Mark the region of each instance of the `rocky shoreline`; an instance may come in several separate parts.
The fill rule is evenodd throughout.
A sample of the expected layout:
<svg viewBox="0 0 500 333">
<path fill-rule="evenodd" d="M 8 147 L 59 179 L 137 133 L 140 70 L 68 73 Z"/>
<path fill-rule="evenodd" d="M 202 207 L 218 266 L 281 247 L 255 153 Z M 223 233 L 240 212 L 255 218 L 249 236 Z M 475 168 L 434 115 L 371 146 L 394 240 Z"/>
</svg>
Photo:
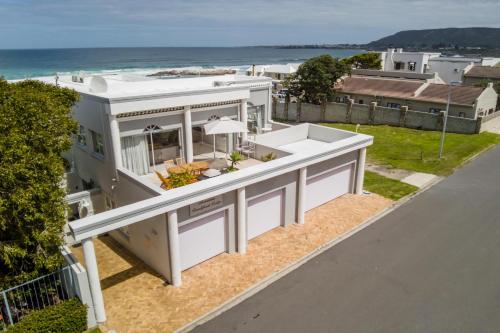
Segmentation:
<svg viewBox="0 0 500 333">
<path fill-rule="evenodd" d="M 170 70 L 162 71 L 148 75 L 148 76 L 153 77 L 174 76 L 178 77 L 189 76 L 212 76 L 232 74 L 236 74 L 237 71 L 234 69 L 213 69 L 191 70 L 178 70 L 172 69 L 174 70 Z"/>
</svg>

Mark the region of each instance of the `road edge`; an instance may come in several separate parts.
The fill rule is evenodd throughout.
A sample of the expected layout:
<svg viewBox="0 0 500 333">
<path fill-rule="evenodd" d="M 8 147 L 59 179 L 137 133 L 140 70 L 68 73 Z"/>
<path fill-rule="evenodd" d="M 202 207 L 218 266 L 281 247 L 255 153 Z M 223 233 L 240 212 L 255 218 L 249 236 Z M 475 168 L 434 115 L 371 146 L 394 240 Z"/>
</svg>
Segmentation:
<svg viewBox="0 0 500 333">
<path fill-rule="evenodd" d="M 400 199 L 392 205 L 366 220 L 352 229 L 322 245 L 313 251 L 287 266 L 273 273 L 267 277 L 248 288 L 239 294 L 231 298 L 207 313 L 201 316 L 189 323 L 173 331 L 173 333 L 186 333 L 218 316 L 264 289 L 271 284 L 275 282 L 311 260 L 317 256 L 330 249 L 341 242 L 351 237 L 407 203 L 417 196 L 421 194 L 440 182 L 446 178 L 438 176 L 435 180 L 409 195 Z"/>
</svg>

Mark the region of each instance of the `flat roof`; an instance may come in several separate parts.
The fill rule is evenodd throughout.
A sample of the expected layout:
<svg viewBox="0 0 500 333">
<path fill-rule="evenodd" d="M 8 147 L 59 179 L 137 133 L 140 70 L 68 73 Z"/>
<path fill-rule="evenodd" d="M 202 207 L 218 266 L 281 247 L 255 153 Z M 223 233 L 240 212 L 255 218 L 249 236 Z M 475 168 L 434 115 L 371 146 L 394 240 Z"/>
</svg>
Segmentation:
<svg viewBox="0 0 500 333">
<path fill-rule="evenodd" d="M 293 153 L 304 153 L 302 154 L 324 151 L 330 144 L 326 142 L 321 141 L 312 139 L 306 139 L 295 142 L 279 146 L 277 149 L 281 149 Z"/>
<path fill-rule="evenodd" d="M 147 96 L 159 94 L 194 91 L 219 90 L 230 87 L 234 87 L 249 88 L 257 86 L 271 86 L 272 79 L 265 77 L 252 77 L 241 75 L 229 75 L 198 77 L 180 78 L 155 78 L 137 75 L 123 74 L 106 74 L 102 75 L 77 76 L 71 75 L 58 76 L 57 83 L 59 86 L 73 89 L 81 93 L 92 95 L 104 98 L 117 98 Z M 47 77 L 33 78 L 36 80 L 51 84 L 56 84 L 56 76 L 52 77 Z"/>
</svg>

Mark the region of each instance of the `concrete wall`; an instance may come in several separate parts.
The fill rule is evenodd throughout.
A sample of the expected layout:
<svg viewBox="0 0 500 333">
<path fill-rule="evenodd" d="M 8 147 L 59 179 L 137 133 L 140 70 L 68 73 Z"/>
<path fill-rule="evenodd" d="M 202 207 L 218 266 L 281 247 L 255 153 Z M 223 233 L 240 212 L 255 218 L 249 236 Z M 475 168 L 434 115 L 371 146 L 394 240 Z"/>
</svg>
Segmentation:
<svg viewBox="0 0 500 333">
<path fill-rule="evenodd" d="M 110 235 L 122 245 L 169 281 L 171 280 L 167 234 L 166 215 L 164 214 L 131 225 L 125 229 L 110 232 Z M 153 197 L 159 194 L 151 188 L 137 180 L 137 177 L 127 170 L 119 170 L 120 181 L 115 188 L 115 202 L 118 207 L 130 204 Z"/>
<path fill-rule="evenodd" d="M 78 176 L 82 179 L 88 182 L 93 181 L 95 185 L 106 191 L 110 191 L 113 184 L 112 180 L 115 175 L 111 140 L 109 126 L 109 122 L 105 112 L 105 105 L 92 99 L 82 95 L 80 101 L 73 108 L 73 118 L 77 120 L 79 124 L 85 127 L 86 137 L 86 147 L 75 142 L 72 151 L 72 157 Z M 104 143 L 104 156 L 97 155 L 93 151 L 93 145 L 91 135 L 89 130 L 102 134 Z"/>
<path fill-rule="evenodd" d="M 417 129 L 432 130 L 442 130 L 442 113 L 436 114 L 411 110 L 405 111 L 405 108 L 397 109 L 379 106 L 353 103 L 351 105 L 347 103 L 335 103 L 327 103 L 325 107 L 324 118 L 314 122 L 324 122 L 362 124 L 385 125 L 399 126 Z M 471 119 L 455 116 L 450 112 L 448 119 L 447 130 L 451 132 L 468 134 L 473 133 L 478 133 L 480 130 L 482 119 Z M 323 106 L 317 105 L 308 105 L 304 108 L 305 102 L 299 107 L 303 110 L 313 110 L 313 116 L 305 116 L 305 112 L 301 112 L 301 118 L 298 120 L 302 122 L 304 117 L 317 119 L 316 115 Z M 284 117 L 283 111 L 286 107 L 286 105 L 275 103 L 278 109 L 276 113 Z M 288 121 L 297 121 L 297 118 L 289 114 Z M 456 111 L 461 110 L 457 107 Z M 289 103 L 292 105 L 298 103 Z"/>
<path fill-rule="evenodd" d="M 464 69 L 470 65 L 470 61 L 447 61 L 435 59 L 436 60 L 430 59 L 429 62 L 429 72 L 437 72 L 443 81 L 448 84 L 452 82 L 457 82 L 463 80 Z"/>
<path fill-rule="evenodd" d="M 62 246 L 60 249 L 62 255 L 70 268 L 69 273 L 70 276 L 64 276 L 64 282 L 71 284 L 66 289 L 71 297 L 75 296 L 79 298 L 82 303 L 87 306 L 87 326 L 91 328 L 97 325 L 96 321 L 93 302 L 90 290 L 90 287 L 88 279 L 87 272 L 81 263 L 80 264 L 68 246 Z"/>
<path fill-rule="evenodd" d="M 378 106 L 386 107 L 391 103 L 399 104 L 402 106 L 407 106 L 409 110 L 423 112 L 430 112 L 431 109 L 446 110 L 446 103 L 439 103 L 407 99 L 386 97 L 382 96 L 378 97 L 356 94 L 337 94 L 340 98 L 348 97 L 354 100 L 355 104 L 358 104 L 362 101 L 365 106 L 373 102 L 376 102 Z M 475 108 L 472 106 L 450 105 L 449 115 L 458 117 L 463 116 L 467 118 L 475 119 L 476 115 Z M 355 110 L 357 105 L 352 105 Z M 359 123 L 364 123 L 361 119 Z"/>
</svg>

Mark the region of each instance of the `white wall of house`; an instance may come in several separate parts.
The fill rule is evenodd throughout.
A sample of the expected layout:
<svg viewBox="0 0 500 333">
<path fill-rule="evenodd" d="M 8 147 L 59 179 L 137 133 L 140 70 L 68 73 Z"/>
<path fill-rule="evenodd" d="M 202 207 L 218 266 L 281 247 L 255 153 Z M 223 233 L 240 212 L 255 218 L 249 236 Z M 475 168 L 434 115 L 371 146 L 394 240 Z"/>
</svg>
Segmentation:
<svg viewBox="0 0 500 333">
<path fill-rule="evenodd" d="M 387 71 L 398 71 L 396 68 L 396 63 L 399 62 L 403 63 L 404 69 L 399 69 L 399 71 L 420 73 L 425 73 L 428 63 L 429 59 L 433 57 L 437 57 L 441 54 L 437 53 L 413 52 L 405 52 L 401 49 L 388 49 L 387 52 L 381 52 L 382 70 Z M 409 67 L 409 63 L 415 63 L 415 69 L 410 71 Z"/>
<path fill-rule="evenodd" d="M 490 83 L 489 85 L 482 93 L 477 100 L 475 107 L 477 116 L 484 116 L 496 111 L 497 107 L 498 95 L 495 90 Z"/>
<path fill-rule="evenodd" d="M 438 58 L 430 59 L 429 62 L 428 72 L 437 72 L 444 82 L 448 84 L 452 82 L 459 82 L 463 81 L 463 76 L 466 69 L 471 68 L 469 67 L 475 63 L 471 61 L 466 61 L 458 59 L 456 60 L 441 60 Z"/>
</svg>

